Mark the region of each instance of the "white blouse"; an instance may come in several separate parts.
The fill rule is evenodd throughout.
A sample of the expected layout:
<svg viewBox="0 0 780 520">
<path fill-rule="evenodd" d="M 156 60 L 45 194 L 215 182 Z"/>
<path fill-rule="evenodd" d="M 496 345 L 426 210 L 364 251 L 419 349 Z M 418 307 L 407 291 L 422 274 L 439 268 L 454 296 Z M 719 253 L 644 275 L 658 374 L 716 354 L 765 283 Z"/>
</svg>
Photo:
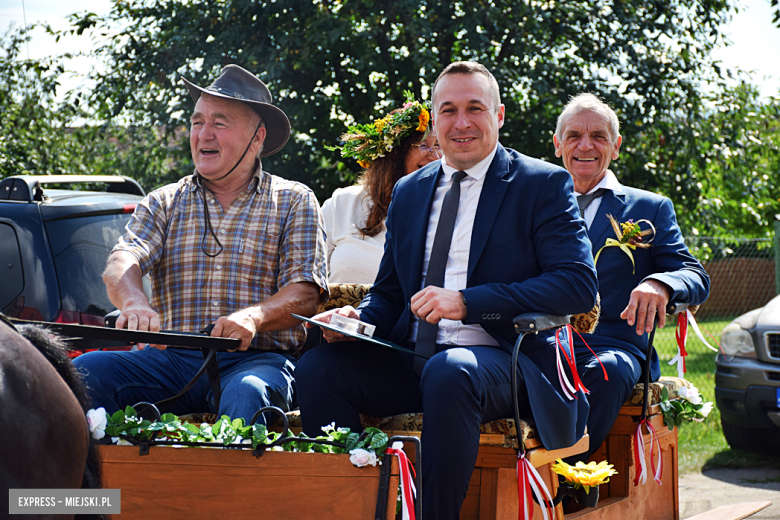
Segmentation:
<svg viewBox="0 0 780 520">
<path fill-rule="evenodd" d="M 362 235 L 360 228 L 364 226 L 368 216 L 371 202 L 362 184 L 335 190 L 331 198 L 323 203 L 322 210 L 327 237 L 328 273 L 328 283 L 344 283 L 373 284 L 375 280 L 383 253 L 386 232 L 384 228 L 376 236 L 370 237 Z"/>
</svg>

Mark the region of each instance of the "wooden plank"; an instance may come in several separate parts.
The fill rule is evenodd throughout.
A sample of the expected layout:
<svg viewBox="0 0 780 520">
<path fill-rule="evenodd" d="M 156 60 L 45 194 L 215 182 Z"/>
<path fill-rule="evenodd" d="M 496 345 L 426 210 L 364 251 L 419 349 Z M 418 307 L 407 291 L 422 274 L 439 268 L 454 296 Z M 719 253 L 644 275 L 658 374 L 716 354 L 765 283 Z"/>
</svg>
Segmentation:
<svg viewBox="0 0 780 520">
<path fill-rule="evenodd" d="M 605 500 L 600 500 L 596 509 L 589 508 L 566 515 L 566 520 L 611 520 L 625 518 L 648 520 L 679 520 L 678 494 L 678 468 L 676 462 L 677 454 L 676 435 L 666 430 L 663 437 L 668 440 L 667 447 L 660 452 L 664 465 L 662 485 L 657 485 L 649 474 L 647 484 L 634 486 L 633 481 L 637 469 L 632 460 L 631 448 L 633 440 L 632 436 L 616 436 L 611 433 L 608 439 L 609 444 L 615 442 L 621 443 L 614 450 L 623 454 L 609 462 L 615 464 L 619 474 L 612 477 L 610 483 L 600 487 L 603 488 L 615 482 L 626 483 L 626 496 L 611 496 Z M 643 439 L 646 453 L 651 449 L 649 435 L 644 435 Z M 631 462 L 627 468 L 617 466 L 618 460 L 622 466 Z"/>
<path fill-rule="evenodd" d="M 496 513 L 495 520 L 515 520 L 518 518 L 519 502 L 516 470 L 501 468 L 498 471 L 497 496 Z M 557 476 L 545 468 L 540 468 L 539 474 L 553 498 L 557 492 L 558 484 Z M 534 503 L 533 508 L 533 520 L 543 520 L 544 514 L 542 510 L 538 504 Z M 555 518 L 559 520 L 563 518 L 563 511 L 561 505 L 555 507 Z"/>
<path fill-rule="evenodd" d="M 606 441 L 608 455 L 596 461 L 606 460 L 613 465 L 614 469 L 619 473 L 610 477 L 610 481 L 607 485 L 609 489 L 608 495 L 611 497 L 624 497 L 628 496 L 629 490 L 629 468 L 633 463 L 630 439 L 628 436 L 620 435 L 609 435 Z"/>
<path fill-rule="evenodd" d="M 586 452 L 589 446 L 589 436 L 586 434 L 574 445 L 570 447 L 551 451 L 541 448 L 528 451 L 528 459 L 536 469 L 547 464 L 553 462 L 557 459 L 563 459 L 578 454 Z"/>
<path fill-rule="evenodd" d="M 743 502 L 719 507 L 711 510 L 688 518 L 687 520 L 741 520 L 771 505 L 772 501 L 757 501 L 755 502 Z"/>
<path fill-rule="evenodd" d="M 244 475 L 254 474 L 259 475 L 269 474 L 282 475 L 320 475 L 354 477 L 365 477 L 367 468 L 359 468 L 351 464 L 344 455 L 336 454 L 279 452 L 266 452 L 262 457 L 256 458 L 247 450 L 151 447 L 148 455 L 140 456 L 138 447 L 101 445 L 99 448 L 103 465 L 120 464 L 130 469 L 138 469 L 148 471 L 163 471 L 165 467 L 175 467 L 185 469 L 191 466 L 209 468 L 214 471 L 226 471 L 231 474 Z"/>
<path fill-rule="evenodd" d="M 469 486 L 467 490 L 467 494 L 462 505 L 459 518 L 461 520 L 479 520 L 480 508 L 480 503 L 482 479 L 482 471 L 480 468 L 476 468 L 473 472 L 469 482 Z"/>
<path fill-rule="evenodd" d="M 475 467 L 484 468 L 516 468 L 517 454 L 516 450 L 492 446 L 480 446 L 478 452 Z"/>
<path fill-rule="evenodd" d="M 505 443 L 506 437 L 501 434 L 480 434 L 480 446 L 488 446 L 503 447 Z M 410 436 L 421 437 L 421 431 L 406 431 L 390 430 L 392 431 L 385 431 L 389 438 L 395 435 L 404 436 Z M 525 441 L 525 445 L 526 449 L 532 449 L 542 445 L 540 440 L 536 438 L 531 438 Z M 290 430 L 298 436 L 300 432 L 300 428 L 290 428 Z"/>
<path fill-rule="evenodd" d="M 481 475 L 480 502 L 479 520 L 494 520 L 496 516 L 497 488 L 498 480 L 498 468 L 481 468 Z M 465 520 L 462 515 L 460 520 Z"/>
<path fill-rule="evenodd" d="M 623 406 L 619 411 L 619 415 L 629 415 L 637 417 L 641 416 L 642 406 Z M 661 413 L 660 404 L 655 404 L 648 407 L 648 415 L 652 415 L 656 414 Z"/>
<path fill-rule="evenodd" d="M 586 508 L 573 513 L 569 513 L 565 515 L 565 520 L 605 520 L 628 519 L 639 519 L 643 517 L 631 512 L 631 501 L 626 497 L 611 497 L 604 500 L 600 499 L 596 509 Z"/>
<path fill-rule="evenodd" d="M 638 416 L 624 415 L 618 415 L 614 424 L 610 431 L 610 435 L 614 434 L 621 435 L 631 435 L 635 433 L 637 425 Z M 671 433 L 663 422 L 663 418 L 662 414 L 651 415 L 648 419 L 650 423 L 661 437 L 663 431 Z"/>
<path fill-rule="evenodd" d="M 122 490 L 122 519 L 206 517 L 217 518 L 242 518 L 258 515 L 269 518 L 293 518 L 305 520 L 374 518 L 379 477 L 379 467 L 355 468 L 346 455 L 281 452 L 267 452 L 260 458 L 253 457 L 250 451 L 211 449 L 153 447 L 147 456 L 139 456 L 137 447 L 101 446 L 104 487 Z M 394 518 L 398 476 L 397 458 L 392 457 L 392 474 L 388 496 L 388 520 Z"/>
</svg>

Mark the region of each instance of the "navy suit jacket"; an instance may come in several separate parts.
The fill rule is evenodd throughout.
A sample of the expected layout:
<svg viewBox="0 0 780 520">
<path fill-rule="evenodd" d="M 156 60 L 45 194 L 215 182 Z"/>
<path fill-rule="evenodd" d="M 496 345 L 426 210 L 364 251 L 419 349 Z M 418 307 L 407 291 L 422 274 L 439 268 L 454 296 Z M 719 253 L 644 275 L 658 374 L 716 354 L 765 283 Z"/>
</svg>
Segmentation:
<svg viewBox="0 0 780 520">
<path fill-rule="evenodd" d="M 526 312 L 543 312 L 563 315 L 591 311 L 597 290 L 595 271 L 586 230 L 578 211 L 570 175 L 560 167 L 507 150 L 500 145 L 486 175 L 474 220 L 468 265 L 467 288 L 462 291 L 467 301 L 468 315 L 464 323 L 479 324 L 508 352 L 512 352 L 517 337 L 512 324 L 513 318 Z M 359 308 L 362 319 L 377 326 L 375 335 L 398 343 L 407 337 L 411 320 L 410 300 L 422 287 L 422 268 L 430 211 L 441 168 L 437 161 L 402 179 L 396 185 L 388 213 L 385 249 L 376 281 Z M 554 350 L 544 341 L 529 338 L 524 340 L 519 363 L 537 427 L 544 445 L 551 450 L 571 445 L 582 435 L 587 415 L 587 399 L 569 401 L 562 395 L 557 376 Z"/>
<path fill-rule="evenodd" d="M 702 266 L 690 253 L 684 243 L 682 234 L 677 222 L 672 202 L 667 198 L 647 191 L 623 186 L 623 194 L 617 194 L 610 190 L 604 195 L 589 231 L 594 258 L 608 238 L 617 238 L 606 215 L 612 215 L 619 223 L 644 219 L 652 223 L 656 231 L 651 247 L 632 251 L 636 267 L 633 273 L 631 260 L 619 247 L 607 247 L 600 254 L 596 265 L 602 306 L 599 324 L 593 335 L 586 335 L 585 339 L 592 348 L 619 348 L 630 353 L 643 363 L 646 358 L 648 334 L 636 335 L 635 326 L 630 326 L 619 317 L 630 298 L 631 291 L 643 281 L 651 279 L 661 281 L 671 289 L 670 303 L 687 303 L 694 305 L 704 303 L 709 293 L 710 279 Z M 653 350 L 651 362 L 651 379 L 656 380 L 661 376 L 657 353 Z M 576 338 L 575 343 L 579 354 L 581 344 Z M 647 229 L 646 224 L 641 224 L 643 229 Z M 667 322 L 667 327 L 675 324 Z"/>
</svg>

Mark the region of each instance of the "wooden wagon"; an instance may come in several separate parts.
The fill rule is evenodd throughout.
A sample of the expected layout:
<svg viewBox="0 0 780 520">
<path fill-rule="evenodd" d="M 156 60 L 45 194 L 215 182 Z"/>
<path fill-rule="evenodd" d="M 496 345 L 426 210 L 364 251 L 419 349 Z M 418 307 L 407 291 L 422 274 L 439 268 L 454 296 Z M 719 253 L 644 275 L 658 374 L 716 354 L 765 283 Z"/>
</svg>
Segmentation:
<svg viewBox="0 0 780 520">
<path fill-rule="evenodd" d="M 136 446 L 105 445 L 100 447 L 103 463 L 105 487 L 122 490 L 122 518 L 180 518 L 187 514 L 215 518 L 243 518 L 259 514 L 264 518 L 325 519 L 374 518 L 380 468 L 352 466 L 346 455 L 281 452 L 268 452 L 258 459 L 246 450 L 152 447 L 143 457 Z M 619 472 L 608 483 L 601 486 L 598 506 L 564 514 L 561 506 L 556 507 L 558 518 L 594 519 L 627 517 L 664 520 L 678 519 L 677 462 L 677 432 L 665 428 L 657 404 L 652 407 L 651 422 L 658 432 L 665 471 L 662 486 L 651 481 L 635 487 L 632 482 L 636 470 L 632 455 L 632 443 L 641 401 L 641 386 L 624 406 L 607 439 L 592 460 L 609 460 Z M 477 462 L 461 513 L 461 520 L 517 518 L 518 499 L 515 469 L 518 437 L 513 419 L 503 419 L 483 425 Z M 588 437 L 584 437 L 572 447 L 548 452 L 540 443 L 531 423 L 521 422 L 520 431 L 530 461 L 539 471 L 552 493 L 557 489 L 557 480 L 550 468 L 552 461 L 587 451 Z M 377 426 L 390 435 L 420 435 L 423 417 L 418 413 L 384 418 L 363 417 L 364 426 Z M 656 401 L 663 386 L 673 392 L 685 383 L 676 378 L 665 378 L 652 386 Z M 397 462 L 393 461 L 389 503 L 394 505 L 398 474 Z M 300 426 L 299 414 L 292 411 L 288 416 L 292 431 L 298 433 Z M 649 453 L 651 441 L 647 435 L 643 441 Z M 384 518 L 395 518 L 392 506 Z M 536 507 L 536 517 L 541 518 L 541 511 Z"/>
<path fill-rule="evenodd" d="M 345 455 L 283 452 L 268 452 L 256 459 L 249 451 L 226 449 L 181 449 L 155 446 L 141 456 L 138 447 L 107 445 L 101 447 L 105 487 L 122 489 L 122 518 L 182 518 L 186 516 L 217 518 L 287 518 L 299 520 L 394 518 L 399 465 L 392 459 L 391 478 L 387 499 L 391 507 L 383 514 L 377 514 L 376 503 L 380 476 L 378 467 L 355 468 Z M 633 485 L 637 469 L 633 454 L 636 428 L 642 411 L 643 384 L 638 385 L 623 407 L 608 437 L 590 459 L 597 461 L 608 460 L 619 473 L 598 488 L 600 498 L 595 508 L 581 508 L 572 500 L 565 513 L 560 503 L 555 509 L 556 519 L 587 520 L 622 518 L 641 518 L 645 520 L 679 520 L 677 431 L 665 427 L 659 404 L 664 386 L 672 399 L 686 382 L 677 378 L 663 378 L 650 386 L 648 420 L 657 433 L 664 470 L 660 486 L 650 478 L 644 485 Z M 477 461 L 460 515 L 461 520 L 513 520 L 519 516 L 516 468 L 518 443 L 522 442 L 530 462 L 537 469 L 553 496 L 558 488 L 558 478 L 551 469 L 553 461 L 588 451 L 589 441 L 587 434 L 571 447 L 548 451 L 542 446 L 531 421 L 503 419 L 482 425 Z M 384 418 L 362 417 L 364 426 L 378 427 L 389 435 L 419 436 L 423 427 L 422 414 L 408 414 Z M 331 298 L 319 311 L 359 303 L 369 286 L 331 285 Z M 286 414 L 292 431 L 300 433 L 300 417 L 296 411 Z M 641 441 L 647 454 L 652 449 L 650 436 L 645 432 Z M 535 507 L 534 519 L 542 519 L 541 509 Z M 406 446 L 412 460 L 414 451 Z"/>
</svg>

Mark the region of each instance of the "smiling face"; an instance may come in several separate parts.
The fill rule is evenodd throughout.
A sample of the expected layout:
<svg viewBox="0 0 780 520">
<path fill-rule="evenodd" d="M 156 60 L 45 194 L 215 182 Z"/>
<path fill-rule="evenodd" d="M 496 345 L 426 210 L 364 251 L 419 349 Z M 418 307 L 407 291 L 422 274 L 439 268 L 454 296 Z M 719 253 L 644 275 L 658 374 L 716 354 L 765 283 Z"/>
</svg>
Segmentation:
<svg viewBox="0 0 780 520">
<path fill-rule="evenodd" d="M 622 137 L 618 136 L 617 141 L 613 143 L 608 118 L 598 112 L 587 110 L 568 117 L 562 126 L 560 141 L 558 135 L 554 136 L 555 152 L 556 157 L 562 157 L 564 166 L 573 177 L 575 189 L 578 193 L 585 194 L 598 184 L 605 175 L 611 161 L 618 158 Z"/>
<path fill-rule="evenodd" d="M 415 145 L 411 146 L 406 154 L 405 163 L 406 174 L 411 173 L 421 168 L 431 162 L 438 159 L 433 152 L 428 153 L 424 155 L 421 153 L 421 149 L 419 145 L 423 145 L 427 149 L 432 149 L 437 143 L 436 135 L 430 134 L 424 139 Z"/>
<path fill-rule="evenodd" d="M 240 102 L 203 94 L 198 101 L 191 119 L 190 143 L 193 161 L 199 173 L 207 180 L 217 182 L 235 166 L 252 140 L 252 144 L 234 173 L 220 182 L 227 183 L 235 178 L 246 177 L 248 171 L 250 177 L 254 172 L 255 156 L 265 137 L 266 131 L 264 127 L 260 128 L 257 133 L 253 135 L 259 119 L 250 108 Z"/>
<path fill-rule="evenodd" d="M 433 127 L 448 164 L 460 170 L 471 168 L 490 154 L 495 147 L 498 139 L 498 131 L 504 124 L 504 105 L 493 106 L 490 81 L 486 76 L 478 73 L 469 74 L 451 73 L 440 78 L 434 92 L 433 107 Z"/>
</svg>

